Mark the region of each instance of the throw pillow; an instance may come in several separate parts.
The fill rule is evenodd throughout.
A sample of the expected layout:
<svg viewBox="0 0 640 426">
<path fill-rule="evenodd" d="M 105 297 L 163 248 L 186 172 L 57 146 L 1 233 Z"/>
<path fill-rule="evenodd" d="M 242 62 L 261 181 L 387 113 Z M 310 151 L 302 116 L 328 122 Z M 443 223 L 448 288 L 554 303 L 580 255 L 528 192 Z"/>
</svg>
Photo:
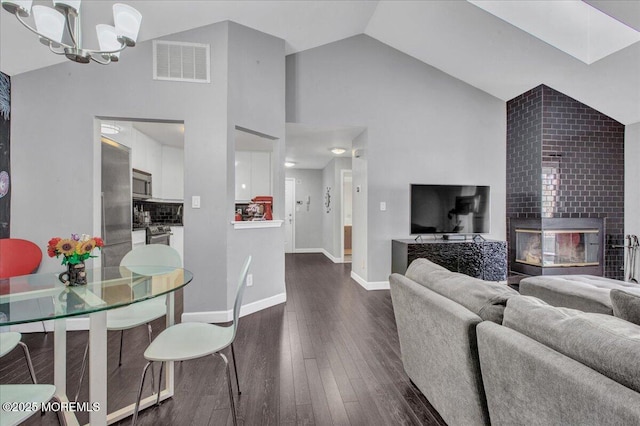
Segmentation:
<svg viewBox="0 0 640 426">
<path fill-rule="evenodd" d="M 630 293 L 617 289 L 612 289 L 610 293 L 614 316 L 620 318 L 638 325 L 640 325 L 640 295 Z"/>
</svg>

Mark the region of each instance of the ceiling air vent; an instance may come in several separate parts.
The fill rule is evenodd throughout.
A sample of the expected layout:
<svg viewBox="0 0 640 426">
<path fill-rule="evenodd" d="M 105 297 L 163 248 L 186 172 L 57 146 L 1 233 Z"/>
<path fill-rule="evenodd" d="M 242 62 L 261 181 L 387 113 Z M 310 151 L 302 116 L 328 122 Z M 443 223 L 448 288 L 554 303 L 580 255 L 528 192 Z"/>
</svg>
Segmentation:
<svg viewBox="0 0 640 426">
<path fill-rule="evenodd" d="M 206 83 L 210 83 L 210 45 L 206 44 L 175 42 L 153 40 L 153 78 L 157 80 L 163 80 Z"/>
</svg>

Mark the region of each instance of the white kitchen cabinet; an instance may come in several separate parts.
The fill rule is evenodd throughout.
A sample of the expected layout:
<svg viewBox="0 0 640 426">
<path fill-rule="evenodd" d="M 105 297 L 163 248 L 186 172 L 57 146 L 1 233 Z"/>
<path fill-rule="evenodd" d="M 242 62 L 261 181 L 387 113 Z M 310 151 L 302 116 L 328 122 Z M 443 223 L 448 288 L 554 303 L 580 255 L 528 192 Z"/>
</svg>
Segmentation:
<svg viewBox="0 0 640 426">
<path fill-rule="evenodd" d="M 147 144 L 145 140 L 140 139 L 139 141 L 137 137 L 137 130 L 135 135 L 131 138 L 132 142 L 131 158 L 132 168 L 139 169 L 137 170 L 147 171 L 148 168 L 147 163 Z"/>
<path fill-rule="evenodd" d="M 152 190 L 153 198 L 164 198 L 162 182 L 163 182 L 162 163 L 162 145 L 154 140 L 147 137 L 140 133 L 143 136 L 147 139 L 147 163 L 148 169 L 145 170 L 152 174 Z"/>
<path fill-rule="evenodd" d="M 235 200 L 241 202 L 247 202 L 256 196 L 272 195 L 271 183 L 272 179 L 271 170 L 271 153 L 263 151 L 235 151 Z"/>
<path fill-rule="evenodd" d="M 141 246 L 146 245 L 146 230 L 142 229 L 144 230 L 136 230 L 132 231 L 132 244 L 133 248 L 135 248 Z"/>
<path fill-rule="evenodd" d="M 252 192 L 251 197 L 272 195 L 271 188 L 271 152 L 251 152 L 251 190 Z"/>
<path fill-rule="evenodd" d="M 236 201 L 249 201 L 251 197 L 251 152 L 247 151 L 235 151 L 235 197 Z"/>
<path fill-rule="evenodd" d="M 131 151 L 131 167 L 151 174 L 153 180 L 152 185 L 153 198 L 166 198 L 164 195 L 163 180 L 164 170 L 162 162 L 163 154 L 163 147 L 160 143 L 137 130 L 133 129 L 133 135 L 132 139 L 133 143 Z"/>
<path fill-rule="evenodd" d="M 172 235 L 170 237 L 170 246 L 176 250 L 180 255 L 181 259 L 185 258 L 184 257 L 184 226 L 172 226 L 170 227 Z M 184 259 L 183 264 L 184 266 Z"/>
</svg>

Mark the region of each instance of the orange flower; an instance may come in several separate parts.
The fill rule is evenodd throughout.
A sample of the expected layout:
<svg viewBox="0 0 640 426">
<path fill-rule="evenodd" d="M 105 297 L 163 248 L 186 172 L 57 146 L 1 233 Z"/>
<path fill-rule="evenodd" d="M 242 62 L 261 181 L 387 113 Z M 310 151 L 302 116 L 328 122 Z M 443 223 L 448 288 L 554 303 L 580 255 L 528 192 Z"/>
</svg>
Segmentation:
<svg viewBox="0 0 640 426">
<path fill-rule="evenodd" d="M 78 242 L 76 248 L 78 255 L 83 255 L 87 253 L 89 253 L 95 248 L 96 244 L 96 242 L 92 239 L 86 241 Z"/>
<path fill-rule="evenodd" d="M 71 239 L 62 239 L 57 243 L 56 248 L 56 250 L 60 253 L 66 256 L 68 256 L 72 255 L 75 251 L 77 242 Z"/>
</svg>

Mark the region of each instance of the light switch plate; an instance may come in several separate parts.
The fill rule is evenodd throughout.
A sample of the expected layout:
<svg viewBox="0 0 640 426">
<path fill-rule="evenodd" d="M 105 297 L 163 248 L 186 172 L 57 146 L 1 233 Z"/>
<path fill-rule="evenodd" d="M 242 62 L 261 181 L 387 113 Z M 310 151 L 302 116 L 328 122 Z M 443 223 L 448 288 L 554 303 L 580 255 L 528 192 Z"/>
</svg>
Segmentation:
<svg viewBox="0 0 640 426">
<path fill-rule="evenodd" d="M 380 202 L 380 211 L 386 211 L 387 208 L 386 203 L 387 202 Z"/>
<path fill-rule="evenodd" d="M 192 208 L 197 209 L 199 209 L 201 206 L 201 201 L 200 196 L 192 196 Z"/>
</svg>

